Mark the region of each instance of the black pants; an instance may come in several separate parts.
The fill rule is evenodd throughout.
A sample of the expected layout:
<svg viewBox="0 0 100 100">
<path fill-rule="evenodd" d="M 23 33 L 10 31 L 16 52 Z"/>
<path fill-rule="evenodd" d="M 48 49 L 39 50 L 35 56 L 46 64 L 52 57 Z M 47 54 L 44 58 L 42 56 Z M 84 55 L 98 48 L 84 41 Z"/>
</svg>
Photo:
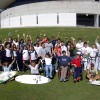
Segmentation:
<svg viewBox="0 0 100 100">
<path fill-rule="evenodd" d="M 17 59 L 17 63 L 20 71 L 23 71 L 23 64 L 22 59 Z"/>
<path fill-rule="evenodd" d="M 6 57 L 6 61 L 9 62 L 10 65 L 12 61 L 12 57 Z"/>
<path fill-rule="evenodd" d="M 23 70 L 24 72 L 29 68 L 26 66 L 25 65 L 26 63 L 28 66 L 29 62 L 28 60 L 24 60 L 23 63 Z M 24 64 L 24 63 L 25 63 L 25 64 Z"/>
</svg>

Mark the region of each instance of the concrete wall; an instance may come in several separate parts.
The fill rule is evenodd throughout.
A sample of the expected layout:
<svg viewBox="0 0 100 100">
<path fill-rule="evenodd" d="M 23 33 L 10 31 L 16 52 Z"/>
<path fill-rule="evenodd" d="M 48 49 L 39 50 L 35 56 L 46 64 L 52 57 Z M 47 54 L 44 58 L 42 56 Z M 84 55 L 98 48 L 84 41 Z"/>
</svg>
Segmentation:
<svg viewBox="0 0 100 100">
<path fill-rule="evenodd" d="M 71 2 L 66 0 L 67 1 L 50 1 L 35 3 L 23 5 L 11 8 L 10 8 L 6 10 L 1 13 L 1 27 L 15 27 L 32 26 L 76 26 L 76 15 L 77 13 L 94 14 L 100 14 L 100 3 L 96 2 L 93 2 L 93 0 L 82 1 L 78 0 L 71 0 Z M 57 13 L 59 13 L 59 25 L 57 22 Z M 38 20 L 38 25 L 37 22 L 37 18 Z"/>
<path fill-rule="evenodd" d="M 41 14 L 35 15 L 37 14 L 29 15 L 19 16 L 8 18 L 1 20 L 1 28 L 17 27 L 21 27 L 34 26 L 76 26 L 76 14 L 74 13 L 58 13 L 60 14 L 56 13 L 50 13 L 46 14 Z M 59 16 L 58 19 L 57 19 L 57 15 Z M 59 23 L 57 23 L 57 20 L 58 20 Z"/>
</svg>

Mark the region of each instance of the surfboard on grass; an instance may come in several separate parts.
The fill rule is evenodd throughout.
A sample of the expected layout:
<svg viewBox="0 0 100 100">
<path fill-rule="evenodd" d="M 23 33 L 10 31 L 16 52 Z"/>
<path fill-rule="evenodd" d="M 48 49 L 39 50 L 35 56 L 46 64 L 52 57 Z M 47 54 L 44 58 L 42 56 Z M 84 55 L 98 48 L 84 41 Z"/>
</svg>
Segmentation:
<svg viewBox="0 0 100 100">
<path fill-rule="evenodd" d="M 44 84 L 50 82 L 50 79 L 40 75 L 19 75 L 21 76 L 17 76 L 15 79 L 17 82 L 27 84 Z"/>
<path fill-rule="evenodd" d="M 8 72 L 2 72 L 0 75 L 0 83 L 4 83 L 8 81 L 10 79 L 14 77 L 17 73 L 17 71 L 12 71 Z"/>
<path fill-rule="evenodd" d="M 93 81 L 88 81 L 91 83 L 89 84 L 96 85 L 100 86 L 100 80 L 96 81 L 97 80 Z"/>
</svg>

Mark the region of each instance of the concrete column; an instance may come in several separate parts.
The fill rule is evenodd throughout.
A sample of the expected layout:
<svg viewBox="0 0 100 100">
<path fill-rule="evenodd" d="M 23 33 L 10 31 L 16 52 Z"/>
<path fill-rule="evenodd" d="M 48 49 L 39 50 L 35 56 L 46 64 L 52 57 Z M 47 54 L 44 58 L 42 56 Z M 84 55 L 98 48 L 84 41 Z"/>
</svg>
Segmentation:
<svg viewBox="0 0 100 100">
<path fill-rule="evenodd" d="M 97 14 L 95 15 L 94 16 L 94 27 L 98 28 L 99 26 L 99 15 Z"/>
<path fill-rule="evenodd" d="M 0 29 L 1 27 L 1 12 L 0 14 Z"/>
</svg>

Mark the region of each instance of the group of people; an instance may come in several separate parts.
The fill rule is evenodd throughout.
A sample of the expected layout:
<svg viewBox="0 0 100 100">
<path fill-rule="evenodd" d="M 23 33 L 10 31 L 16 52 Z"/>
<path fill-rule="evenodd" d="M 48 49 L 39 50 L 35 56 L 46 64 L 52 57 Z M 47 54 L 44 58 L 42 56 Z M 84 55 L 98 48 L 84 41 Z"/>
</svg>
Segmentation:
<svg viewBox="0 0 100 100">
<path fill-rule="evenodd" d="M 75 83 L 80 81 L 81 79 L 82 81 L 82 71 L 85 70 L 86 70 L 86 77 L 90 80 L 95 80 L 99 79 L 98 70 L 100 70 L 100 45 L 98 41 L 99 39 L 98 35 L 97 37 L 94 44 L 90 47 L 88 43 L 88 41 L 84 40 L 83 42 L 81 38 L 78 39 L 78 42 L 76 42 L 75 38 L 71 37 L 71 39 L 70 40 L 67 36 L 65 42 L 58 37 L 60 37 L 58 33 L 58 36 L 55 38 L 53 35 L 50 40 L 46 35 L 45 33 L 43 37 L 41 35 L 35 39 L 34 38 L 35 41 L 33 43 L 31 35 L 27 35 L 23 34 L 23 38 L 21 40 L 19 34 L 17 34 L 17 38 L 15 38 L 13 39 L 10 35 L 7 40 L 6 38 L 4 41 L 4 43 L 0 42 L 0 70 L 5 72 L 13 70 L 20 71 L 24 71 L 30 70 L 31 74 L 35 74 L 36 75 L 41 74 L 41 71 L 47 77 L 52 79 L 54 76 L 55 72 L 58 72 L 60 76 L 59 77 L 60 82 L 66 82 L 67 79 L 69 75 L 68 72 L 69 71 L 72 69 L 73 77 L 73 79 Z"/>
</svg>

